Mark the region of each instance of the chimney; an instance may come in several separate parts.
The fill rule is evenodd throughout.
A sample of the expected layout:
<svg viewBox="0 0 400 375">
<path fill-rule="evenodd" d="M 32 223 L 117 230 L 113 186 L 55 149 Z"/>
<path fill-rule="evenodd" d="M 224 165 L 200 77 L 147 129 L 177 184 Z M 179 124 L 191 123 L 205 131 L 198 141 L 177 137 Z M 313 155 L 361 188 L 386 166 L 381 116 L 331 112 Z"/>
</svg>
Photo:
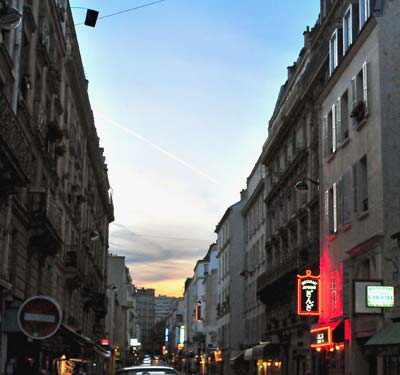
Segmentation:
<svg viewBox="0 0 400 375">
<path fill-rule="evenodd" d="M 288 72 L 288 81 L 290 81 L 290 80 L 293 75 L 295 71 L 296 66 L 296 62 L 295 64 L 294 62 L 292 66 L 288 66 L 287 68 Z"/>
<path fill-rule="evenodd" d="M 310 41 L 310 28 L 311 27 L 307 26 L 305 31 L 303 32 L 304 40 L 304 46 L 306 49 L 309 45 Z"/>
</svg>

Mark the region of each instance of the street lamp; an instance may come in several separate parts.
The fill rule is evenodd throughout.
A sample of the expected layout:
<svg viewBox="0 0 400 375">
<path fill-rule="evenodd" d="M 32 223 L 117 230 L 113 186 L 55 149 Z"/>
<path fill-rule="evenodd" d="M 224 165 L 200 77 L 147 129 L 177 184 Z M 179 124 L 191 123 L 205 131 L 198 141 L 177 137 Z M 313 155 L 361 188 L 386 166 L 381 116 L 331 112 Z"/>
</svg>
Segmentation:
<svg viewBox="0 0 400 375">
<path fill-rule="evenodd" d="M 305 191 L 309 189 L 308 184 L 305 182 L 308 181 L 317 186 L 319 186 L 319 181 L 316 181 L 311 179 L 307 177 L 302 177 L 300 180 L 295 183 L 295 187 L 296 189 L 301 191 Z"/>
<path fill-rule="evenodd" d="M 0 0 L 0 6 L 1 4 L 0 13 L 0 29 L 4 29 L 11 30 L 17 28 L 20 24 L 22 19 L 22 15 L 21 14 L 16 8 L 9 6 L 7 0 Z"/>
</svg>

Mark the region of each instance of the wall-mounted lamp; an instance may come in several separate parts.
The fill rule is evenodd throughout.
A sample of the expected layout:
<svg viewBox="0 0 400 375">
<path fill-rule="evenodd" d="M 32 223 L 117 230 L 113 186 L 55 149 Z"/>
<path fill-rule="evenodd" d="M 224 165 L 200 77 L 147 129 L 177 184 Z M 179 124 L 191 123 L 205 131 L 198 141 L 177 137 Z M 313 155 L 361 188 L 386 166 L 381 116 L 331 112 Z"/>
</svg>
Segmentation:
<svg viewBox="0 0 400 375">
<path fill-rule="evenodd" d="M 97 240 L 99 237 L 100 236 L 98 231 L 94 230 L 90 232 L 89 238 L 92 242 L 93 241 Z"/>
<path fill-rule="evenodd" d="M 304 191 L 309 189 L 308 184 L 305 182 L 307 181 L 317 186 L 319 186 L 319 181 L 316 181 L 311 179 L 307 177 L 302 177 L 300 180 L 295 183 L 295 187 L 297 190 Z"/>
<path fill-rule="evenodd" d="M 20 24 L 22 19 L 22 15 L 16 8 L 9 6 L 8 2 L 5 0 L 0 0 L 0 29 L 4 29 L 11 30 L 17 28 Z"/>
</svg>

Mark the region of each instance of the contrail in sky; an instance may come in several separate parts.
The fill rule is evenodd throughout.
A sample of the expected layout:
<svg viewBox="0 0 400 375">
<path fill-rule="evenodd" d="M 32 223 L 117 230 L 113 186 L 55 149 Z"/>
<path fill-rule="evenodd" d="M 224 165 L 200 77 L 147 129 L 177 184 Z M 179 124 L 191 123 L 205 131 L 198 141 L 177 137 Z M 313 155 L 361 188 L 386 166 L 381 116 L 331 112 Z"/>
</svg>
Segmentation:
<svg viewBox="0 0 400 375">
<path fill-rule="evenodd" d="M 215 184 L 220 185 L 220 183 L 203 171 L 194 166 L 191 165 L 177 156 L 155 144 L 141 135 L 137 133 L 123 125 L 109 118 L 105 115 L 99 111 L 95 110 L 96 116 L 97 117 L 102 119 L 117 128 L 124 131 L 129 134 L 138 139 L 144 143 L 154 148 L 161 153 L 173 160 L 188 168 L 197 174 L 201 176 L 206 178 Z"/>
</svg>

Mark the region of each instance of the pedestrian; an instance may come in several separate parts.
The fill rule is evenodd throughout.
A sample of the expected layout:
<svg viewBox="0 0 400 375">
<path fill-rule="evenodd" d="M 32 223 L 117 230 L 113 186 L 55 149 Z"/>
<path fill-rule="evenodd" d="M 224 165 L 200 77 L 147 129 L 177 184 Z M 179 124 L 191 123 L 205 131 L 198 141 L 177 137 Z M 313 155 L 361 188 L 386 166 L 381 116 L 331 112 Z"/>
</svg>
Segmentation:
<svg viewBox="0 0 400 375">
<path fill-rule="evenodd" d="M 188 364 L 189 374 L 192 375 L 196 375 L 198 373 L 199 369 L 199 367 L 195 357 L 192 355 L 189 359 Z"/>
</svg>

